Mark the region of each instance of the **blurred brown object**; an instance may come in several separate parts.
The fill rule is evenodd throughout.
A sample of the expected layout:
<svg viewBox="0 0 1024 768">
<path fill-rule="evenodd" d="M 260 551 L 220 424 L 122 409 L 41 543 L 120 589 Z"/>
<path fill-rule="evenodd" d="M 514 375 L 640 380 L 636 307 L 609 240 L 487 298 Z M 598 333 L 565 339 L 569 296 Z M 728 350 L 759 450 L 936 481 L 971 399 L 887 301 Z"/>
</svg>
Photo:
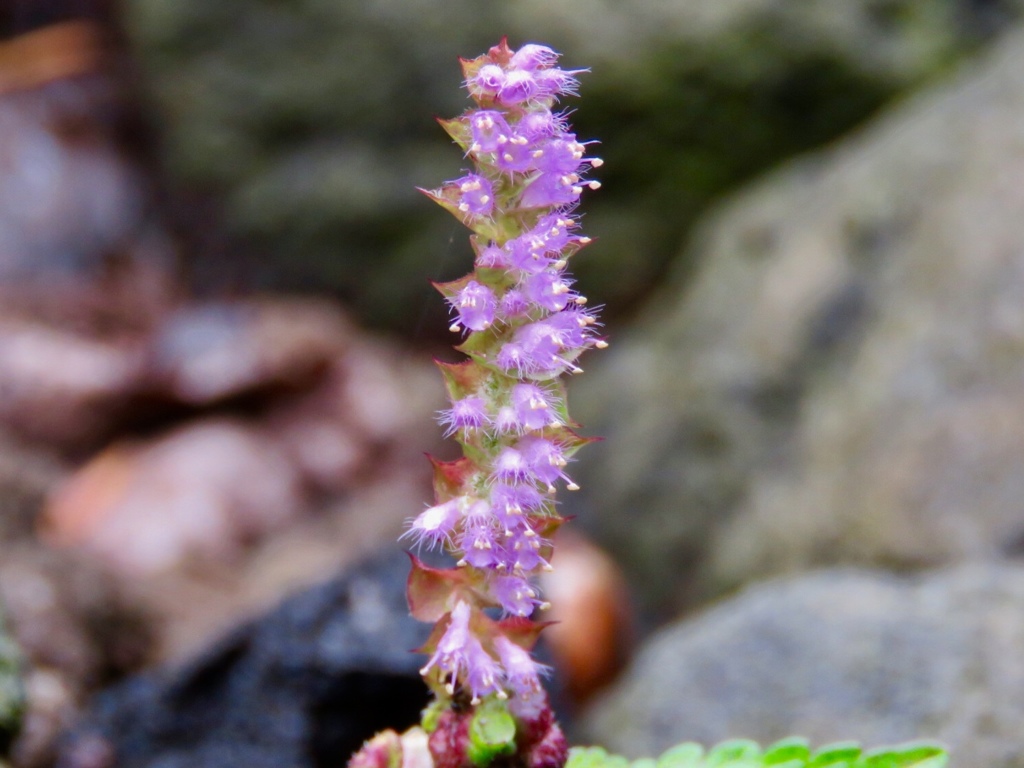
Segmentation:
<svg viewBox="0 0 1024 768">
<path fill-rule="evenodd" d="M 578 533 L 564 528 L 558 532 L 553 563 L 554 569 L 543 576 L 541 585 L 545 598 L 553 604 L 545 619 L 556 623 L 545 630 L 544 635 L 565 682 L 565 688 L 575 704 L 584 703 L 615 677 L 626 661 L 632 644 L 633 622 L 624 580 L 620 570 L 610 556 Z"/>
<path fill-rule="evenodd" d="M 258 428 L 223 418 L 190 423 L 146 444 L 117 443 L 89 462 L 49 499 L 45 512 L 44 536 L 54 545 L 90 551 L 107 565 L 126 575 L 154 574 L 178 568 L 197 558 L 236 560 L 246 542 L 262 538 L 295 517 L 306 505 L 299 478 L 282 449 Z"/>
<path fill-rule="evenodd" d="M 55 80 L 91 72 L 98 69 L 108 46 L 108 36 L 98 24 L 84 20 L 74 20 L 55 24 L 0 43 L 0 96 L 11 91 L 35 88 Z"/>
</svg>

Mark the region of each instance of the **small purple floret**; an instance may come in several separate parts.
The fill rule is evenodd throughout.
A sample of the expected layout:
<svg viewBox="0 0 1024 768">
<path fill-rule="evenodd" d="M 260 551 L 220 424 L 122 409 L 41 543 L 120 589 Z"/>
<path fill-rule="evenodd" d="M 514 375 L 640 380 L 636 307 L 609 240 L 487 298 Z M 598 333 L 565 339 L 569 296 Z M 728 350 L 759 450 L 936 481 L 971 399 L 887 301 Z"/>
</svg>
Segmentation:
<svg viewBox="0 0 1024 768">
<path fill-rule="evenodd" d="M 458 189 L 460 195 L 458 208 L 461 212 L 482 216 L 489 216 L 494 208 L 494 193 L 492 183 L 485 177 L 475 174 L 470 174 L 459 179 L 454 182 Z"/>
<path fill-rule="evenodd" d="M 559 54 L 549 47 L 537 44 L 526 44 L 517 50 L 509 62 L 511 67 L 518 69 L 534 70 L 553 66 L 559 58 Z"/>
<path fill-rule="evenodd" d="M 497 576 L 492 583 L 492 593 L 494 598 L 506 613 L 516 616 L 528 617 L 539 603 L 536 592 L 526 579 L 516 576 Z"/>
<path fill-rule="evenodd" d="M 527 101 L 537 95 L 539 88 L 534 73 L 524 70 L 511 70 L 506 73 L 504 81 L 498 90 L 497 97 L 498 101 L 507 106 L 514 106 Z"/>
<path fill-rule="evenodd" d="M 502 87 L 506 78 L 504 70 L 496 64 L 488 64 L 481 67 L 477 73 L 473 81 L 476 86 L 481 90 L 490 94 L 496 94 Z"/>
<path fill-rule="evenodd" d="M 491 110 L 483 110 L 474 114 L 469 121 L 473 143 L 471 147 L 471 151 L 489 153 L 497 151 L 500 147 L 507 143 L 512 132 L 502 113 Z"/>
<path fill-rule="evenodd" d="M 551 312 L 558 312 L 566 307 L 570 299 L 575 297 L 570 288 L 570 282 L 560 273 L 552 271 L 545 271 L 527 277 L 523 284 L 524 293 L 533 304 Z"/>
<path fill-rule="evenodd" d="M 481 331 L 486 329 L 494 323 L 497 300 L 492 289 L 476 281 L 470 281 L 449 300 L 453 308 L 458 314 L 461 325 L 472 331 Z"/>
<path fill-rule="evenodd" d="M 559 425 L 561 421 L 554 409 L 552 401 L 548 394 L 539 386 L 529 383 L 520 383 L 513 386 L 511 397 L 512 403 L 519 421 L 526 430 L 538 430 L 550 426 Z"/>
<path fill-rule="evenodd" d="M 452 408 L 441 412 L 440 424 L 448 426 L 444 436 L 449 436 L 460 430 L 482 428 L 490 423 L 486 401 L 482 398 L 477 396 L 470 396 L 452 402 Z"/>
</svg>

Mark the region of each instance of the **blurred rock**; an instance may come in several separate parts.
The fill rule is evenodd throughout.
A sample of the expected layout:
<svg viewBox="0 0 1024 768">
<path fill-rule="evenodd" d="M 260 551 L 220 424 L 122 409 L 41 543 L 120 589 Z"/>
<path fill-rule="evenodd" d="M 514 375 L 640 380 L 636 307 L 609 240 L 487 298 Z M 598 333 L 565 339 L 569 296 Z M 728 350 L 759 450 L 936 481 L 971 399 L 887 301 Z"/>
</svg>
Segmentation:
<svg viewBox="0 0 1024 768">
<path fill-rule="evenodd" d="M 15 438 L 64 455 L 91 451 L 121 425 L 143 374 L 139 347 L 154 322 L 174 304 L 178 290 L 173 273 L 173 247 L 155 210 L 159 193 L 145 155 L 146 134 L 130 86 L 130 70 L 110 28 L 95 20 L 67 20 L 0 42 L 0 240 L 0 425 Z M 11 12 L 16 29 L 34 18 L 52 16 L 60 2 L 32 9 L 18 2 Z"/>
<path fill-rule="evenodd" d="M 208 406 L 244 396 L 307 387 L 323 374 L 337 356 L 344 352 L 354 331 L 336 308 L 308 300 L 264 299 L 245 301 L 191 304 L 180 307 L 158 326 L 150 345 L 149 368 L 150 386 L 177 401 L 192 406 Z"/>
<path fill-rule="evenodd" d="M 877 744 L 924 738 L 938 739 L 949 746 L 955 765 L 1015 768 L 1021 764 L 1024 665 L 1018 650 L 1024 641 L 1024 569 L 1017 565 L 961 567 L 912 579 L 852 570 L 826 571 L 754 587 L 697 617 L 677 623 L 652 636 L 621 683 L 593 709 L 582 725 L 587 738 L 630 756 L 653 755 L 682 740 L 694 740 L 708 744 L 741 735 L 767 743 L 796 733 L 816 743 L 850 739 Z"/>
<path fill-rule="evenodd" d="M 585 495 L 572 499 L 606 545 L 624 560 L 635 584 L 643 586 L 648 608 L 664 613 L 760 576 L 824 563 L 855 562 L 905 568 L 1019 552 L 1024 530 L 1022 510 L 1024 447 L 1024 198 L 1016 181 L 1024 171 L 1024 39 L 1018 34 L 951 83 L 907 102 L 835 150 L 798 162 L 735 199 L 710 219 L 685 260 L 704 264 L 695 278 L 677 274 L 629 335 L 623 337 L 574 384 L 574 413 L 606 441 L 581 454 L 578 476 Z"/>
<path fill-rule="evenodd" d="M 169 170 L 190 201 L 182 217 L 200 255 L 193 263 L 197 285 L 243 283 L 333 290 L 355 307 L 362 322 L 437 337 L 445 327 L 444 308 L 424 278 L 449 279 L 463 274 L 471 256 L 459 227 L 416 194 L 414 185 L 431 185 L 459 174 L 460 160 L 432 118 L 456 114 L 465 108 L 455 56 L 482 53 L 505 32 L 516 46 L 543 31 L 543 41 L 564 52 L 567 66 L 591 66 L 575 123 L 581 137 L 602 141 L 604 190 L 587 204 L 589 233 L 601 241 L 578 264 L 582 290 L 619 312 L 656 282 L 697 213 L 729 189 L 780 159 L 835 138 L 895 95 L 920 83 L 1003 28 L 1022 9 L 1019 0 L 864 0 L 793 2 L 786 0 L 734 0 L 673 2 L 582 0 L 479 4 L 471 0 L 341 3 L 307 0 L 283 6 L 278 2 L 129 0 L 124 6 L 129 35 L 144 63 L 152 95 L 163 116 Z"/>
<path fill-rule="evenodd" d="M 236 421 L 210 419 L 178 428 L 157 441 L 141 445 L 118 444 L 101 453 L 78 472 L 51 498 L 46 511 L 46 535 L 53 545 L 86 549 L 120 571 L 137 574 L 155 573 L 180 567 L 191 558 L 236 559 L 244 543 L 280 529 L 301 511 L 304 500 L 299 477 L 281 448 L 257 429 Z"/>
<path fill-rule="evenodd" d="M 141 383 L 142 360 L 138 349 L 88 338 L 30 321 L 0 320 L 0 423 L 23 438 L 65 450 L 93 445 L 107 435 L 123 414 L 125 402 Z"/>
<path fill-rule="evenodd" d="M 294 596 L 264 618 L 239 628 L 185 667 L 132 679 L 98 696 L 84 722 L 63 745 L 58 765 L 67 768 L 91 765 L 94 755 L 107 756 L 100 764 L 134 768 L 152 765 L 226 768 L 232 766 L 342 766 L 362 741 L 386 726 L 403 729 L 417 721 L 428 694 L 417 670 L 423 658 L 409 651 L 423 643 L 430 626 L 411 620 L 403 593 L 409 560 L 399 551 L 367 562 L 347 575 Z"/>
<path fill-rule="evenodd" d="M 112 31 L 95 21 L 66 21 L 0 43 L 0 233 L 0 299 L 5 315 L 16 314 L 53 323 L 68 331 L 101 335 L 138 327 L 167 307 L 174 293 L 173 248 L 155 210 L 160 195 L 146 160 L 146 133 L 131 88 L 128 65 L 115 42 Z"/>
<path fill-rule="evenodd" d="M 444 403 L 443 388 L 436 371 L 426 358 L 418 359 L 383 341 L 359 334 L 353 336 L 345 354 L 333 361 L 319 384 L 273 407 L 267 414 L 267 423 L 312 487 L 324 493 L 335 493 L 349 487 L 361 477 L 374 477 L 379 467 L 413 458 L 419 463 L 424 448 L 435 446 L 441 437 L 432 416 Z"/>
</svg>

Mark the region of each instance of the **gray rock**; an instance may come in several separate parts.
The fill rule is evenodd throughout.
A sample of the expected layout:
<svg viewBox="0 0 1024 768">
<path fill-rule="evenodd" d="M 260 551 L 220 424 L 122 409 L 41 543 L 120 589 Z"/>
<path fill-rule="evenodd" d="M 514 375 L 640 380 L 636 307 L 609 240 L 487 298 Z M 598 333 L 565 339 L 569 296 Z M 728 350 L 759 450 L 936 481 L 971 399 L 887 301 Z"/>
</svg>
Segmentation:
<svg viewBox="0 0 1024 768">
<path fill-rule="evenodd" d="M 912 568 L 951 561 L 1019 553 L 1024 539 L 1024 403 L 1019 385 L 1024 378 L 1024 201 L 1018 182 L 1024 170 L 1024 39 L 1019 33 L 950 83 L 912 99 L 834 149 L 793 164 L 730 202 L 707 223 L 683 261 L 703 264 L 697 276 L 678 275 L 634 328 L 575 386 L 574 413 L 607 442 L 581 454 L 579 511 L 651 595 L 647 606 L 667 610 L 762 576 L 836 561 Z"/>
<path fill-rule="evenodd" d="M 682 739 L 710 743 L 729 737 L 750 737 L 766 743 L 796 733 L 817 744 L 849 738 L 873 745 L 923 738 L 937 739 L 950 747 L 954 765 L 1011 768 L 1024 767 L 1024 737 L 1020 728 L 1024 712 L 1024 664 L 1019 650 L 1024 640 L 1024 568 L 1013 566 L 968 566 L 911 579 L 851 570 L 826 571 L 755 587 L 698 617 L 669 627 L 652 637 L 623 679 L 584 719 L 585 739 L 632 756 L 655 754 Z"/>
<path fill-rule="evenodd" d="M 1021 0 L 803 0 L 693 0 L 479 3 L 472 0 L 375 0 L 364 2 L 241 0 L 130 0 L 124 4 L 128 32 L 144 64 L 166 134 L 167 166 L 181 188 L 222 200 L 227 233 L 237 258 L 230 260 L 208 217 L 185 221 L 201 252 L 195 264 L 200 284 L 238 280 L 297 287 L 329 287 L 352 302 L 366 321 L 422 334 L 424 328 L 443 328 L 443 307 L 425 281 L 460 276 L 471 258 L 460 228 L 414 192 L 413 185 L 432 186 L 458 174 L 460 159 L 431 118 L 458 114 L 465 106 L 455 56 L 476 56 L 507 33 L 515 45 L 537 37 L 563 51 L 567 66 L 591 66 L 575 121 L 581 137 L 602 139 L 604 191 L 586 206 L 601 246 L 590 250 L 579 268 L 583 289 L 613 307 L 624 308 L 655 282 L 697 213 L 726 190 L 782 158 L 835 137 L 889 100 L 975 48 L 1021 11 Z"/>
</svg>

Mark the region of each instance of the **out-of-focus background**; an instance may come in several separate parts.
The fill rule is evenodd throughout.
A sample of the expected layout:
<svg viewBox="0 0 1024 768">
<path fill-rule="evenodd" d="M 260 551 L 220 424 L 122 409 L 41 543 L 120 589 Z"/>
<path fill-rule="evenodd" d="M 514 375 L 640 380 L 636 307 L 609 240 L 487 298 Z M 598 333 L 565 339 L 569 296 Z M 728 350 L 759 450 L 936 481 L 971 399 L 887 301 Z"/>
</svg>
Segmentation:
<svg viewBox="0 0 1024 768">
<path fill-rule="evenodd" d="M 573 415 L 604 442 L 586 448 L 570 470 L 583 489 L 562 501 L 574 521 L 546 587 L 561 623 L 548 631 L 555 701 L 573 735 L 638 757 L 685 739 L 810 737 L 880 743 L 927 736 L 947 741 L 959 766 L 1024 767 L 1024 107 L 1024 3 L 1019 0 L 359 0 L 6 0 L 0 7 L 0 602 L 0 760 L 19 768 L 339 766 L 370 731 L 413 723 L 423 700 L 413 653 L 425 629 L 406 619 L 396 533 L 430 496 L 427 452 L 452 457 L 432 417 L 444 400 L 431 357 L 449 355 L 446 310 L 428 282 L 463 275 L 471 263 L 465 230 L 414 190 L 458 175 L 462 160 L 433 120 L 465 109 L 456 57 L 478 55 L 499 40 L 544 42 L 563 52 L 565 67 L 590 67 L 571 119 L 581 139 L 600 138 L 602 188 L 583 203 L 590 245 L 574 264 L 581 290 L 604 309 L 611 349 L 593 355 L 570 386 Z"/>
</svg>

